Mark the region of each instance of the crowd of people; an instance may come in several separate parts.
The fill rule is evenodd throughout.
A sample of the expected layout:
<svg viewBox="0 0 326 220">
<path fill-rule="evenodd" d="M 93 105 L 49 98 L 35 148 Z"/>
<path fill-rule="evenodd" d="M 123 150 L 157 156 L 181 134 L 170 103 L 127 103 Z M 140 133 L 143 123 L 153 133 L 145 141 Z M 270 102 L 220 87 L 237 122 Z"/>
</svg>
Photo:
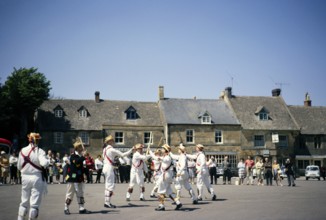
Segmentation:
<svg viewBox="0 0 326 220">
<path fill-rule="evenodd" d="M 79 208 L 79 214 L 87 214 L 92 213 L 84 207 L 85 202 L 84 193 L 84 184 L 93 182 L 93 174 L 97 175 L 94 183 L 101 183 L 101 176 L 104 176 L 104 208 L 117 208 L 112 202 L 116 183 L 121 182 L 129 183 L 125 194 L 126 201 L 130 201 L 135 188 L 139 190 L 139 200 L 145 200 L 145 182 L 153 182 L 155 186 L 151 189 L 150 196 L 158 199 L 158 206 L 155 211 L 165 211 L 165 198 L 170 198 L 175 206 L 175 210 L 179 210 L 182 206 L 181 199 L 181 192 L 183 188 L 188 192 L 194 204 L 197 204 L 204 199 L 204 189 L 207 189 L 213 201 L 218 198 L 212 186 L 213 182 L 217 183 L 216 172 L 216 163 L 213 157 L 206 161 L 203 144 L 196 144 L 196 154 L 187 154 L 185 147 L 181 144 L 177 148 L 178 154 L 171 153 L 171 147 L 166 144 L 152 152 L 149 146 L 144 152 L 144 144 L 136 144 L 124 153 L 114 147 L 115 142 L 112 136 L 105 138 L 102 155 L 98 155 L 95 161 L 90 155 L 85 148 L 81 140 L 77 140 L 73 145 L 74 151 L 71 155 L 65 154 L 62 159 L 58 153 L 53 153 L 50 149 L 47 153 L 37 146 L 41 137 L 37 132 L 28 134 L 29 145 L 21 150 L 18 157 L 14 153 L 8 160 L 1 151 L 0 163 L 2 182 L 5 173 L 3 168 L 9 167 L 9 171 L 21 175 L 10 174 L 10 181 L 15 185 L 19 180 L 22 185 L 22 197 L 18 212 L 18 219 L 24 219 L 28 213 L 29 219 L 37 219 L 42 196 L 48 183 L 66 184 L 66 191 L 64 207 L 64 214 L 70 215 L 70 207 L 75 195 Z M 256 158 L 256 162 L 249 156 L 245 161 L 242 157 L 237 166 L 238 172 L 237 185 L 264 185 L 264 178 L 267 186 L 271 186 L 275 180 L 276 185 L 282 185 L 281 168 L 275 159 L 273 163 L 267 158 Z M 221 164 L 223 171 L 223 184 L 231 184 L 231 165 L 227 156 Z M 291 160 L 287 159 L 284 167 L 289 186 L 295 186 L 293 167 Z M 196 190 L 191 186 L 196 183 Z M 16 169 L 11 168 L 13 163 Z"/>
</svg>

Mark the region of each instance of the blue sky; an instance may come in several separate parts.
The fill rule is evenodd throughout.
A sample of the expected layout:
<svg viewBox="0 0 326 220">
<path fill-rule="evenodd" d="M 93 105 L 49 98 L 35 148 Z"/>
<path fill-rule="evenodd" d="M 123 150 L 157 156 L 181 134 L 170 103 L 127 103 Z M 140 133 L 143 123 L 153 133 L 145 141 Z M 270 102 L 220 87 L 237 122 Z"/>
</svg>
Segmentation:
<svg viewBox="0 0 326 220">
<path fill-rule="evenodd" d="M 123 100 L 158 101 L 158 86 L 165 86 L 165 97 L 216 99 L 225 87 L 232 86 L 234 95 L 247 96 L 271 96 L 271 89 L 282 86 L 282 95 L 288 105 L 303 105 L 305 93 L 309 91 L 313 106 L 326 106 L 326 1 L 320 0 L 211 0 L 114 0 L 57 0 L 53 1 L 33 0 L 0 0 L 0 75 L 2 85 L 15 68 L 26 67 L 35 67 L 51 81 L 51 96 L 70 99 L 94 99 L 94 91 L 100 91 L 102 99 Z"/>
</svg>

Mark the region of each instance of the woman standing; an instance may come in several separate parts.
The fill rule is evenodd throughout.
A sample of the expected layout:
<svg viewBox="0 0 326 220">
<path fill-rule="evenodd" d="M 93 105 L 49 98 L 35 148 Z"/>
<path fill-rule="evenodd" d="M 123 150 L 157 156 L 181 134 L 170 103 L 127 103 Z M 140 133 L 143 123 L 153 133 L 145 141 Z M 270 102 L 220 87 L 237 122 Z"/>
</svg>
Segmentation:
<svg viewBox="0 0 326 220">
<path fill-rule="evenodd" d="M 244 183 L 245 175 L 245 171 L 246 167 L 244 161 L 243 157 L 242 159 L 241 157 L 240 161 L 237 166 L 238 168 L 239 184 L 239 185 L 243 185 Z"/>
</svg>

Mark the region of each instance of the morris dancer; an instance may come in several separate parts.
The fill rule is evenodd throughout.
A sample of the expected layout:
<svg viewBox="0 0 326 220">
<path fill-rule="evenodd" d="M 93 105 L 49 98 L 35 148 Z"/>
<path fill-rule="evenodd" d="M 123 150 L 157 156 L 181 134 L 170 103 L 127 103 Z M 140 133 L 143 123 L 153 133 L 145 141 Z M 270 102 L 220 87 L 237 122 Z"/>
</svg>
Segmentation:
<svg viewBox="0 0 326 220">
<path fill-rule="evenodd" d="M 132 152 L 133 148 L 132 148 L 126 152 L 122 153 L 122 152 L 116 149 L 114 149 L 113 144 L 115 143 L 113 138 L 110 134 L 109 136 L 105 138 L 105 142 L 106 146 L 103 150 L 103 155 L 104 163 L 103 172 L 105 176 L 105 200 L 104 207 L 107 208 L 116 208 L 116 206 L 112 204 L 111 203 L 111 198 L 113 194 L 113 191 L 115 187 L 115 179 L 114 166 L 115 166 L 114 162 L 114 158 L 118 156 L 118 157 L 122 157 L 130 155 Z"/>
<path fill-rule="evenodd" d="M 151 192 L 150 197 L 152 198 L 156 198 L 155 193 L 157 192 L 158 188 L 158 180 L 161 174 L 161 162 L 160 160 L 152 159 L 151 169 L 153 170 L 153 174 L 154 186 Z M 160 157 L 161 155 L 161 150 L 159 149 L 157 149 L 154 154 L 155 156 Z"/>
<path fill-rule="evenodd" d="M 44 176 L 45 167 L 49 166 L 49 161 L 46 157 L 45 151 L 38 147 L 38 144 L 41 137 L 38 133 L 31 133 L 28 135 L 29 145 L 23 148 L 20 153 L 18 159 L 17 168 L 21 171 L 22 181 L 22 187 L 21 202 L 19 207 L 18 216 L 18 220 L 23 220 L 27 214 L 29 206 L 29 219 L 37 219 L 39 213 L 39 209 L 41 202 L 43 192 L 46 191 L 46 176 Z"/>
<path fill-rule="evenodd" d="M 187 158 L 196 160 L 197 185 L 198 195 L 198 200 L 202 200 L 203 196 L 203 189 L 204 185 L 206 186 L 208 190 L 211 195 L 212 200 L 216 200 L 216 195 L 214 192 L 214 190 L 209 181 L 209 177 L 208 168 L 206 162 L 205 155 L 203 151 L 204 150 L 204 146 L 200 144 L 197 144 L 196 147 L 197 154 L 193 155 L 191 155 L 187 154 Z"/>
<path fill-rule="evenodd" d="M 173 162 L 171 157 L 169 154 L 171 150 L 170 146 L 166 144 L 162 145 L 163 150 L 163 154 L 161 157 L 155 156 L 150 150 L 149 152 L 152 158 L 156 160 L 160 160 L 162 162 L 161 169 L 161 175 L 159 176 L 158 183 L 159 204 L 158 208 L 154 209 L 157 211 L 165 211 L 164 201 L 166 195 L 176 202 L 176 205 L 175 210 L 181 209 L 182 205 L 178 198 L 174 198 L 172 195 L 173 191 L 172 190 L 171 185 L 173 181 Z"/>
<path fill-rule="evenodd" d="M 67 170 L 67 174 L 66 178 L 67 186 L 66 199 L 64 212 L 66 215 L 70 215 L 70 212 L 69 207 L 73 199 L 75 193 L 76 193 L 77 201 L 79 205 L 79 214 L 87 214 L 92 213 L 84 208 L 84 206 L 85 201 L 84 198 L 84 176 L 85 172 L 84 170 L 83 163 L 85 160 L 85 153 L 86 153 L 82 142 L 77 140 L 74 144 L 74 150 L 75 150 L 73 154 L 71 154 L 70 159 Z"/>
<path fill-rule="evenodd" d="M 193 203 L 194 204 L 198 204 L 198 201 L 196 196 L 189 182 L 189 176 L 187 168 L 188 167 L 187 162 L 186 149 L 181 143 L 179 147 L 178 146 L 178 151 L 179 155 L 175 155 L 171 153 L 170 154 L 170 155 L 173 159 L 178 161 L 176 165 L 176 170 L 177 172 L 176 177 L 175 188 L 177 191 L 177 198 L 180 199 L 182 186 L 188 191 L 192 199 Z"/>
<path fill-rule="evenodd" d="M 133 192 L 133 188 L 135 184 L 139 184 L 141 192 L 140 195 L 140 199 L 141 201 L 145 200 L 144 195 L 145 190 L 144 181 L 144 172 L 148 172 L 146 163 L 144 162 L 150 158 L 150 156 L 143 155 L 143 147 L 145 147 L 141 144 L 137 144 L 134 148 L 135 148 L 136 152 L 133 154 L 130 175 L 130 181 L 127 193 L 126 194 L 126 200 L 130 202 L 131 193 Z"/>
</svg>

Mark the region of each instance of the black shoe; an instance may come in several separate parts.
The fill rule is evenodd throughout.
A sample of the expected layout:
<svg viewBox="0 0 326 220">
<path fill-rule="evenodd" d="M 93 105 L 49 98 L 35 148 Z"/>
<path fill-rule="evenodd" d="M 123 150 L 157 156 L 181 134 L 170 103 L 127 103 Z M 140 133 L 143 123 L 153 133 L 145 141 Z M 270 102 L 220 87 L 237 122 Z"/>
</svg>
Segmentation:
<svg viewBox="0 0 326 220">
<path fill-rule="evenodd" d="M 202 201 L 202 198 L 199 198 L 196 200 L 201 201 Z"/>
<path fill-rule="evenodd" d="M 193 204 L 198 204 L 198 200 L 193 200 Z"/>
<path fill-rule="evenodd" d="M 150 198 L 156 198 L 156 196 L 154 195 L 150 195 Z"/>
<path fill-rule="evenodd" d="M 216 199 L 216 195 L 213 195 L 212 200 L 213 201 L 217 200 Z"/>
<path fill-rule="evenodd" d="M 104 204 L 104 207 L 107 208 L 116 208 L 116 206 L 110 203 L 111 204 Z"/>
<path fill-rule="evenodd" d="M 160 206 L 157 208 L 155 208 L 155 211 L 165 211 L 165 207 L 164 206 Z"/>
<path fill-rule="evenodd" d="M 70 215 L 70 213 L 69 209 L 65 209 L 64 212 L 65 215 Z"/>
<path fill-rule="evenodd" d="M 182 206 L 182 204 L 180 203 L 176 205 L 175 210 L 179 210 Z"/>
<path fill-rule="evenodd" d="M 294 187 L 297 185 L 295 184 L 291 185 Z"/>
<path fill-rule="evenodd" d="M 84 210 L 79 210 L 79 214 L 89 214 L 92 212 L 86 209 L 82 209 Z"/>
<path fill-rule="evenodd" d="M 145 199 L 144 198 L 140 198 L 140 201 L 145 201 Z"/>
</svg>

